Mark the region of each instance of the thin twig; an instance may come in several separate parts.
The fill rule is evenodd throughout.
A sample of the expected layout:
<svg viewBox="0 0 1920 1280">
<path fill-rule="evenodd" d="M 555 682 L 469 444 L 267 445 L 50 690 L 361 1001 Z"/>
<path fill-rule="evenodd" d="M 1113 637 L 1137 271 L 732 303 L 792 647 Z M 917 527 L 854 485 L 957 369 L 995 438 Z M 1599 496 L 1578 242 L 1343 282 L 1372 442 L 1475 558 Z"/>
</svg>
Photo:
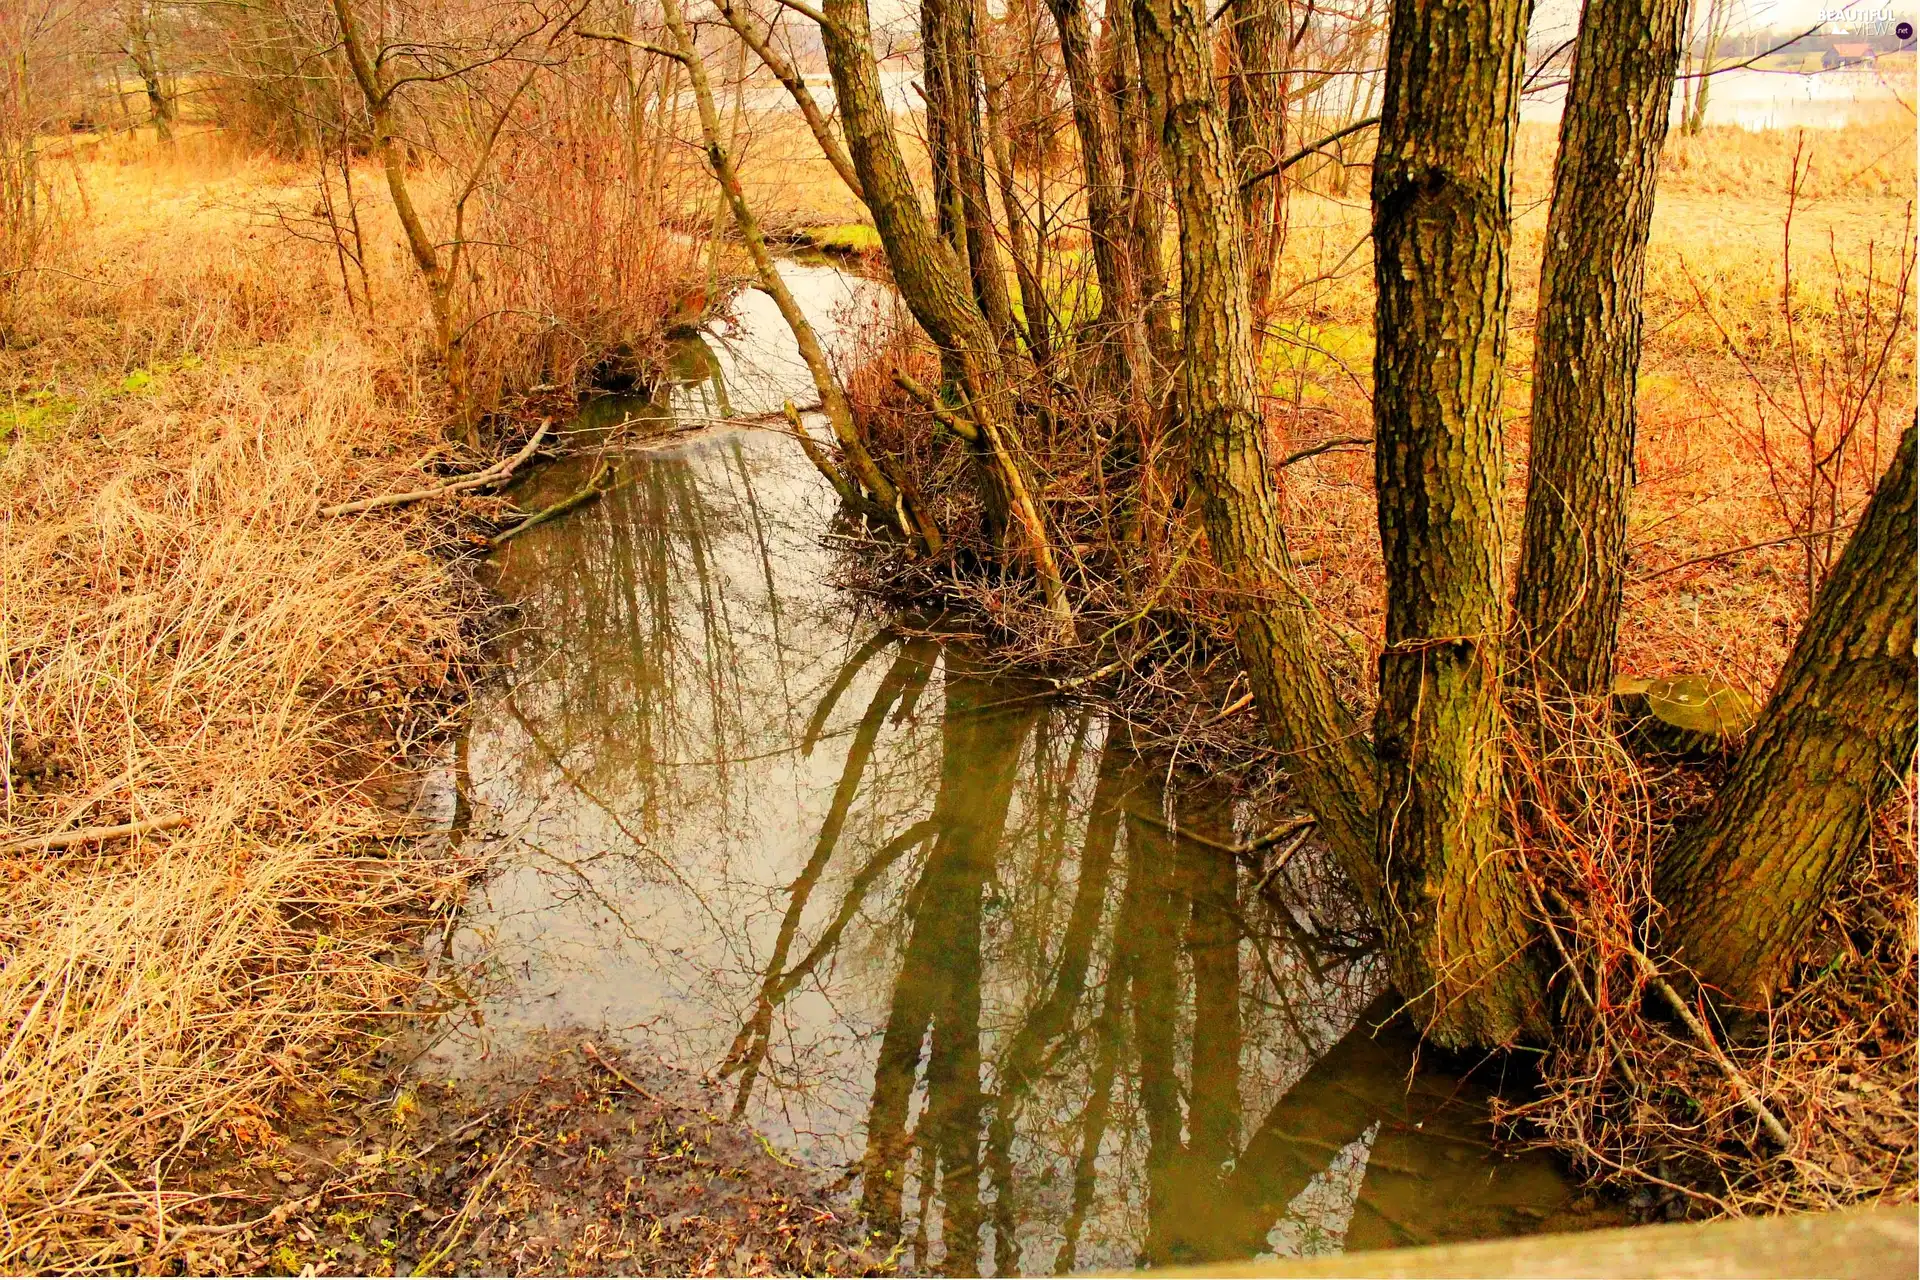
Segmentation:
<svg viewBox="0 0 1920 1280">
<path fill-rule="evenodd" d="M 51 851 L 83 844 L 100 843 L 178 828 L 188 824 L 187 815 L 175 813 L 113 826 L 98 826 L 44 836 L 19 839 L 0 845 L 0 854 L 32 850 Z"/>
<path fill-rule="evenodd" d="M 624 1072 L 606 1059 L 591 1041 L 583 1040 L 579 1047 L 583 1055 L 587 1057 L 638 1095 L 662 1109 L 674 1109 L 673 1104 L 640 1085 Z"/>
<path fill-rule="evenodd" d="M 1720 1047 L 1708 1029 L 1660 973 L 1652 959 L 1630 942 L 1621 939 L 1618 944 L 1632 960 L 1645 981 L 1655 990 L 1702 1047 L 1706 1050 L 1735 1089 L 1743 1104 L 1784 1152 L 1791 1152 L 1795 1145 L 1791 1134 L 1763 1100 L 1758 1091 Z M 1550 886 L 1545 890 L 1558 910 L 1569 916 L 1573 914 L 1562 896 Z"/>
<path fill-rule="evenodd" d="M 493 1162 L 486 1174 L 469 1194 L 436 1249 L 418 1261 L 414 1269 L 416 1275 L 432 1275 L 437 1267 L 449 1258 L 479 1201 L 519 1149 L 526 1145 L 527 1140 L 516 1136 Z"/>
<path fill-rule="evenodd" d="M 1808 541 L 1850 531 L 1859 522 L 1855 521 L 1820 530 L 1792 534 L 1742 545 L 1726 550 L 1707 554 L 1650 572 L 1634 575 L 1632 579 L 1635 583 L 1651 581 L 1689 567 L 1724 559 L 1750 551 L 1788 543 Z"/>
</svg>

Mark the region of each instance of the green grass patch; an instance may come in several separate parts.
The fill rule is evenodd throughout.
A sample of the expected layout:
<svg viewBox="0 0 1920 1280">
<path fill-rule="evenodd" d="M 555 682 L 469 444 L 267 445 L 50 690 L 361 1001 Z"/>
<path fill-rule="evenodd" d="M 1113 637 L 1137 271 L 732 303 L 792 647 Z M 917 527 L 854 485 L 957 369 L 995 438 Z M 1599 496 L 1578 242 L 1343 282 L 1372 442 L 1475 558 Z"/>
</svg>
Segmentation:
<svg viewBox="0 0 1920 1280">
<path fill-rule="evenodd" d="M 813 246 L 824 252 L 852 254 L 881 251 L 882 243 L 878 233 L 872 226 L 854 223 L 806 227 L 803 233 Z"/>
<path fill-rule="evenodd" d="M 1370 380 L 1374 343 L 1370 325 L 1332 322 L 1303 321 L 1271 325 L 1264 347 L 1265 379 L 1273 395 L 1288 400 L 1298 395 L 1307 404 L 1340 403 L 1356 395 L 1356 380 L 1363 384 Z"/>
</svg>

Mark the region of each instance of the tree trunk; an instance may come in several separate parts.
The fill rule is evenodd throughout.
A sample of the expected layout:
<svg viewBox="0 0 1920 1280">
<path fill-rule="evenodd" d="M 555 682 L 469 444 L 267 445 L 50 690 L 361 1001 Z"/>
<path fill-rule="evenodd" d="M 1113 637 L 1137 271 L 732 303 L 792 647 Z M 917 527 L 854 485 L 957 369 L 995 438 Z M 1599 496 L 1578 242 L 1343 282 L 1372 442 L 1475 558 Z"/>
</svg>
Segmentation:
<svg viewBox="0 0 1920 1280">
<path fill-rule="evenodd" d="M 1697 79 L 1694 83 L 1691 106 L 1685 123 L 1685 130 L 1688 135 L 1698 135 L 1703 128 L 1708 102 L 1710 79 L 1728 20 L 1726 0 L 1712 0 L 1708 12 L 1701 61 Z"/>
<path fill-rule="evenodd" d="M 1532 409 L 1532 452 L 1515 602 L 1519 661 L 1540 684 L 1585 695 L 1608 690 L 1625 574 L 1627 511 L 1632 482 L 1636 379 L 1640 353 L 1645 252 L 1682 33 L 1685 0 L 1588 0 L 1580 29 L 1561 134 L 1540 284 Z"/>
<path fill-rule="evenodd" d="M 1915 640 L 1916 612 L 1916 431 L 1908 426 L 1863 518 L 1829 577 L 1733 772 L 1703 820 L 1676 843 L 1657 869 L 1657 895 L 1671 914 L 1665 937 L 1671 953 L 1739 1004 L 1759 1005 L 1790 964 L 1827 897 L 1868 837 L 1875 812 L 1907 778 L 1916 745 Z"/>
<path fill-rule="evenodd" d="M 159 142 L 172 142 L 175 114 L 173 99 L 167 92 L 153 29 L 152 4 L 147 0 L 137 0 L 129 17 L 129 57 L 141 79 L 148 99 L 150 114 Z"/>
<path fill-rule="evenodd" d="M 1049 613 L 1064 628 L 1072 619 L 1057 565 L 1024 463 L 1014 451 L 1011 383 L 996 338 L 970 292 L 964 267 L 928 226 L 892 127 L 881 89 L 865 0 L 825 0 L 823 38 L 849 152 L 902 299 L 953 369 L 963 411 L 976 425 L 978 439 L 970 442 L 990 538 L 1026 558 L 1042 588 Z"/>
<path fill-rule="evenodd" d="M 1004 104 L 1004 83 L 983 82 L 989 148 L 1000 193 L 1010 253 L 1020 291 L 1024 322 L 1017 326 L 1038 369 L 1051 378 L 1054 362 L 1051 313 L 1038 267 L 1027 212 L 1018 192 L 1011 146 L 1007 135 Z"/>
<path fill-rule="evenodd" d="M 453 278 L 441 259 L 437 245 L 414 204 L 407 178 L 404 148 L 396 127 L 391 90 L 383 83 L 377 62 L 368 49 L 350 0 L 332 0 L 351 72 L 366 101 L 391 200 L 411 253 L 427 289 L 436 343 L 444 360 L 453 404 L 455 432 L 471 447 L 478 447 L 477 431 L 472 416 L 463 345 L 454 319 Z"/>
<path fill-rule="evenodd" d="M 1240 237 L 1235 158 L 1214 89 L 1204 0 L 1135 0 L 1133 16 L 1143 64 L 1165 97 L 1165 143 L 1179 210 L 1184 360 L 1183 408 L 1194 488 L 1215 560 L 1226 582 L 1238 651 L 1275 743 L 1286 757 L 1290 776 L 1355 885 L 1371 899 L 1379 882 L 1373 859 L 1374 778 L 1370 753 L 1314 653 L 1309 603 L 1301 592 L 1284 535 L 1274 470 L 1255 394 L 1252 331 Z"/>
<path fill-rule="evenodd" d="M 930 555 L 939 551 L 942 540 L 935 524 L 910 493 L 884 472 L 871 454 L 813 328 L 780 275 L 720 133 L 720 120 L 703 60 L 677 0 L 662 0 L 663 14 L 682 64 L 688 71 L 709 164 L 764 289 L 772 297 L 795 340 L 845 460 L 847 475 L 817 456 L 813 460 L 844 499 L 867 515 L 874 515 Z M 805 432 L 796 415 L 791 426 L 805 442 Z"/>
<path fill-rule="evenodd" d="M 1238 158 L 1240 181 L 1280 163 L 1285 156 L 1288 118 L 1288 68 L 1292 11 L 1290 0 L 1239 0 L 1232 10 L 1231 41 L 1233 72 L 1229 84 L 1229 127 Z M 1285 237 L 1287 188 L 1284 174 L 1275 174 L 1271 179 L 1241 187 L 1241 210 L 1246 233 L 1250 301 L 1256 315 L 1264 315 Z"/>
<path fill-rule="evenodd" d="M 1092 35 L 1085 0 L 1047 0 L 1060 39 L 1062 62 L 1068 82 L 1085 186 L 1088 230 L 1101 297 L 1095 328 L 1103 347 L 1101 366 L 1121 400 L 1127 450 L 1140 460 L 1150 452 L 1153 368 L 1128 219 L 1125 186 L 1094 61 Z M 1135 504 L 1143 498 L 1136 485 Z"/>
<path fill-rule="evenodd" d="M 1372 192 L 1377 294 L 1374 382 L 1378 519 L 1387 579 L 1387 608 L 1374 739 L 1380 767 L 1378 858 L 1386 873 L 1385 927 L 1392 975 L 1426 1034 L 1447 1046 L 1504 1044 L 1541 1029 L 1543 992 L 1538 973 L 1523 957 L 1529 936 L 1516 868 L 1500 837 L 1500 658 L 1503 573 L 1501 402 L 1507 331 L 1510 177 L 1529 0 L 1394 0 Z"/>
<path fill-rule="evenodd" d="M 774 47 L 772 29 L 761 30 L 743 4 L 733 0 L 717 0 L 717 6 L 723 17 L 788 92 L 796 104 L 827 161 L 856 198 L 864 199 L 857 174 L 831 124 L 793 63 Z"/>
<path fill-rule="evenodd" d="M 1013 331 L 1010 300 L 996 245 L 993 220 L 987 197 L 979 108 L 980 90 L 974 0 L 921 0 L 922 78 L 927 106 L 927 136 L 939 230 L 953 251 L 966 262 L 976 301 L 996 340 L 1011 352 Z"/>
<path fill-rule="evenodd" d="M 1128 247 L 1144 309 L 1149 348 L 1160 373 L 1171 369 L 1177 357 L 1168 297 L 1169 289 L 1162 256 L 1163 224 L 1155 183 L 1155 123 L 1151 114 L 1130 3 L 1114 3 L 1107 5 L 1111 59 L 1108 69 L 1109 93 L 1116 107 L 1116 137 L 1126 198 Z"/>
<path fill-rule="evenodd" d="M 1137 296 L 1126 243 L 1124 198 L 1118 166 L 1094 67 L 1091 28 L 1084 0 L 1047 0 L 1060 41 L 1062 64 L 1068 83 L 1084 181 L 1088 232 L 1102 299 L 1098 323 L 1103 340 L 1125 342 L 1131 327 L 1137 324 Z"/>
</svg>

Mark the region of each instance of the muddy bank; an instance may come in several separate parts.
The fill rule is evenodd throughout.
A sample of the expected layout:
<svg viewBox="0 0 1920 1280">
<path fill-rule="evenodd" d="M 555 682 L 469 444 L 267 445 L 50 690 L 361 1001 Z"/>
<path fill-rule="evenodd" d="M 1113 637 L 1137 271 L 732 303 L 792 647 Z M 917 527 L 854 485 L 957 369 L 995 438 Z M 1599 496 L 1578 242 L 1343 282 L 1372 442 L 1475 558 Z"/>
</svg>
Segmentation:
<svg viewBox="0 0 1920 1280">
<path fill-rule="evenodd" d="M 891 1274 L 890 1258 L 867 1245 L 841 1184 L 827 1172 L 797 1163 L 745 1125 L 727 1122 L 717 1092 L 690 1073 L 567 1030 L 529 1039 L 458 1083 L 420 1079 L 399 1061 L 353 1082 L 358 1105 L 315 1118 L 276 1156 L 209 1179 L 209 1197 L 257 1206 L 242 1227 L 184 1228 L 190 1246 L 174 1262 L 185 1274 L 392 1275 Z"/>
</svg>

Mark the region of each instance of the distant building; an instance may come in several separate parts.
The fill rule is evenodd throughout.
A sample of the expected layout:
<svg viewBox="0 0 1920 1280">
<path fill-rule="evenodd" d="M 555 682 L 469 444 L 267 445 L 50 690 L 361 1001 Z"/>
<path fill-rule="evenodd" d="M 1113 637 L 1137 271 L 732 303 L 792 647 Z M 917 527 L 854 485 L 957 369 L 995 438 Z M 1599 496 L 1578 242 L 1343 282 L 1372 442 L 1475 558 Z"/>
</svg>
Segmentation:
<svg viewBox="0 0 1920 1280">
<path fill-rule="evenodd" d="M 1872 66 L 1876 61 L 1876 52 L 1869 42 L 1835 42 L 1822 56 L 1822 69 L 1829 70 L 1853 66 Z"/>
</svg>

